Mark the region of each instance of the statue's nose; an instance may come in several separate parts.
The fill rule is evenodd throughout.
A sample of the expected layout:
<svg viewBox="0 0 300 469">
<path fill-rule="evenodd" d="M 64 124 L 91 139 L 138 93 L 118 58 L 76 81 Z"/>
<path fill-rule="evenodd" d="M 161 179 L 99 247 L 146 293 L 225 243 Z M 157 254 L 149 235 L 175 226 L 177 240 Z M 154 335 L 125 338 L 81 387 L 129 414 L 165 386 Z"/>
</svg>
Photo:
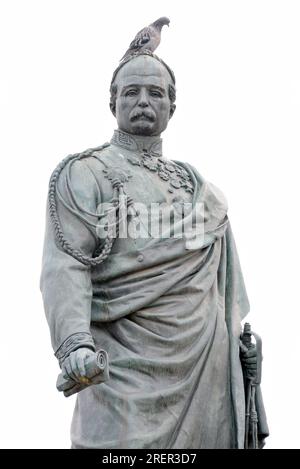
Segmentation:
<svg viewBox="0 0 300 469">
<path fill-rule="evenodd" d="M 148 106 L 148 102 L 146 101 L 140 101 L 139 104 L 140 107 L 144 107 L 143 108 Z"/>
<path fill-rule="evenodd" d="M 148 100 L 146 90 L 141 90 L 138 104 L 140 107 L 144 107 L 143 108 L 148 106 L 149 104 L 148 105 Z"/>
</svg>

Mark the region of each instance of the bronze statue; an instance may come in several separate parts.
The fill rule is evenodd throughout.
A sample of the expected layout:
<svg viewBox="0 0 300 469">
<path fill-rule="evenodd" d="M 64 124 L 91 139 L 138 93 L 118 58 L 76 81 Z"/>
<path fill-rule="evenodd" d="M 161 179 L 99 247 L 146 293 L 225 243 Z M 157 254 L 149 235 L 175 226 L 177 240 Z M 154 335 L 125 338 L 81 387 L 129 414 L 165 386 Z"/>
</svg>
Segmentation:
<svg viewBox="0 0 300 469">
<path fill-rule="evenodd" d="M 67 157 L 55 170 L 50 180 L 46 230 L 41 281 L 41 288 L 54 351 L 62 369 L 57 388 L 67 395 L 78 392 L 71 430 L 72 448 L 243 448 L 245 437 L 245 400 L 243 372 L 257 376 L 257 355 L 255 347 L 247 347 L 241 341 L 241 321 L 250 309 L 234 241 L 227 214 L 227 203 L 221 191 L 206 181 L 191 165 L 164 157 L 161 136 L 175 110 L 176 89 L 174 72 L 151 51 L 141 50 L 125 57 L 112 76 L 110 106 L 118 125 L 109 144 Z M 257 382 L 255 400 L 258 417 L 257 446 L 261 447 L 268 432 L 260 390 Z"/>
</svg>

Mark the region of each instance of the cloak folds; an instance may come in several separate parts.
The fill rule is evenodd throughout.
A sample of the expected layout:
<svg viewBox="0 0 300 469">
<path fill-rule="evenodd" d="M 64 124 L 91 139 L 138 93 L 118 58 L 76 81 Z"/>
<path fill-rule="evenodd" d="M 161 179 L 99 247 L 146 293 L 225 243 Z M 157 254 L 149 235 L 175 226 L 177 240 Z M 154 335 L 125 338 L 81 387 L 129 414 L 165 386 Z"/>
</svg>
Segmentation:
<svg viewBox="0 0 300 469">
<path fill-rule="evenodd" d="M 244 386 L 239 354 L 241 321 L 250 310 L 236 248 L 227 215 L 227 204 L 221 192 L 213 185 L 205 181 L 192 166 L 176 162 L 188 172 L 194 183 L 193 208 L 199 203 L 204 205 L 204 232 L 197 238 L 195 222 L 191 232 L 180 238 L 149 238 L 135 242 L 129 239 L 116 244 L 109 257 L 104 263 L 90 269 L 64 253 L 56 243 L 50 220 L 47 226 L 41 286 L 54 349 L 59 351 L 70 335 L 82 333 L 93 341 L 96 350 L 102 348 L 108 352 L 110 367 L 110 381 L 87 388 L 78 394 L 71 429 L 72 448 L 169 448 L 186 449 L 209 448 L 244 448 L 245 409 Z M 95 212 L 99 202 L 99 193 L 95 188 L 105 184 L 99 175 L 99 165 L 114 166 L 116 156 L 105 159 L 105 155 L 81 164 L 73 179 L 81 205 Z M 76 217 L 76 205 L 61 174 L 60 188 L 64 203 L 59 206 L 61 223 L 74 243 L 89 254 L 95 249 L 95 238 L 83 220 Z M 263 405 L 258 392 L 261 425 L 259 438 L 263 438 L 267 432 Z M 133 178 L 127 183 L 126 191 L 137 203 L 140 197 Z M 195 221 L 195 209 L 188 215 Z M 182 227 L 174 224 L 174 234 Z M 186 220 L 175 221 L 181 224 Z"/>
</svg>

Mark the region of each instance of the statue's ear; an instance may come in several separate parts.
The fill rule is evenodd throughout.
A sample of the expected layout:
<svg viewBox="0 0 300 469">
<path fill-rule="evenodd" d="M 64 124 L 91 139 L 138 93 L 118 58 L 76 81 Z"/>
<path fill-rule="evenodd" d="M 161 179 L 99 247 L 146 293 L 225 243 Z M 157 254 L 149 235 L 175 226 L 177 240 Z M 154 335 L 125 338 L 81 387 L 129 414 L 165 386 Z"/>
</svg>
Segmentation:
<svg viewBox="0 0 300 469">
<path fill-rule="evenodd" d="M 116 106 L 117 90 L 117 86 L 116 84 L 112 84 L 110 90 L 110 108 L 112 113 L 116 118 Z"/>
<path fill-rule="evenodd" d="M 114 116 L 115 118 L 116 116 L 116 105 L 114 101 L 114 103 L 110 102 L 110 109 L 112 113 Z"/>
<path fill-rule="evenodd" d="M 175 104 L 171 104 L 170 109 L 169 118 L 170 120 L 173 115 L 176 109 L 176 105 Z"/>
</svg>

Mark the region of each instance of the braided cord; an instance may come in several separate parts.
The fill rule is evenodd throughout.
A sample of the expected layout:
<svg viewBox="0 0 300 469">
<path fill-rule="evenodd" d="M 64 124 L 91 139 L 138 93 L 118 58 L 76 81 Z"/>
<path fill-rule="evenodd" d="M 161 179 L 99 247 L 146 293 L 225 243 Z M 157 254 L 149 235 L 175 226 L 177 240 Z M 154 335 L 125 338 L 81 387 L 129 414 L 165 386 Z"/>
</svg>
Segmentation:
<svg viewBox="0 0 300 469">
<path fill-rule="evenodd" d="M 71 161 L 79 160 L 83 158 L 91 156 L 94 151 L 100 151 L 110 145 L 107 143 L 96 148 L 86 150 L 86 152 L 69 155 L 61 161 L 52 174 L 50 178 L 48 198 L 50 219 L 51 219 L 54 229 L 56 238 L 63 250 L 81 263 L 88 266 L 97 266 L 103 262 L 107 258 L 111 251 L 115 238 L 112 227 L 107 224 L 107 235 L 100 253 L 96 250 L 97 256 L 95 257 L 91 257 L 87 256 L 81 251 L 72 247 L 71 243 L 66 238 L 63 232 L 58 215 L 56 197 L 58 179 L 65 166 Z M 116 187 L 117 191 L 120 187 Z"/>
</svg>

